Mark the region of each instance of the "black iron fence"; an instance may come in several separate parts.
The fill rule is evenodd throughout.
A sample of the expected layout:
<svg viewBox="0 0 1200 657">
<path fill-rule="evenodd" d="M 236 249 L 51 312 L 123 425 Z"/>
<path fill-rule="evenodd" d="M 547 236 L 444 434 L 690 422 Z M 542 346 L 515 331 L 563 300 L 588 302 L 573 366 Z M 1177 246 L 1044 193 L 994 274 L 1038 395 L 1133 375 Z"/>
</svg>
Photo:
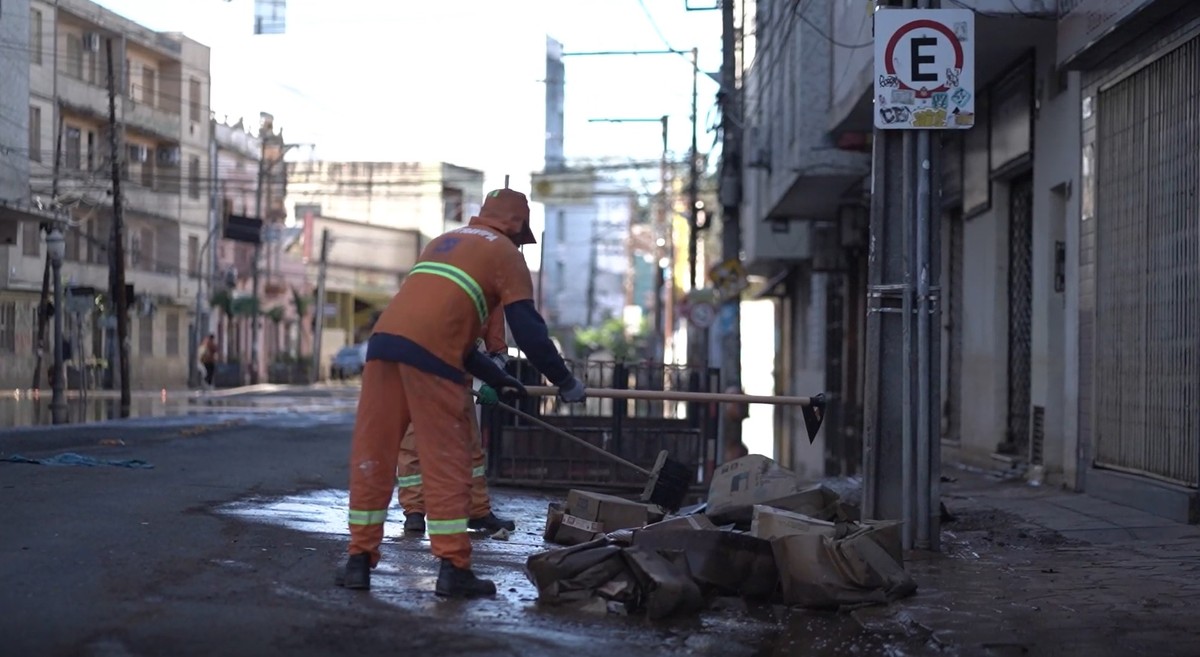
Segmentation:
<svg viewBox="0 0 1200 657">
<path fill-rule="evenodd" d="M 716 451 L 718 417 L 716 404 L 591 398 L 583 404 L 566 405 L 551 397 L 522 399 L 518 408 L 556 427 L 649 470 L 661 450 L 666 449 L 673 459 L 695 469 L 694 485 L 698 492 L 706 489 Z M 556 489 L 579 488 L 617 492 L 640 491 L 646 481 L 645 475 L 554 434 L 500 408 L 484 408 L 481 426 L 488 456 L 489 480 L 492 484 Z M 573 372 L 591 388 L 716 392 L 719 386 L 719 369 L 703 369 L 658 363 L 568 362 Z M 528 385 L 546 385 L 542 377 L 524 360 L 513 360 L 508 371 Z"/>
</svg>

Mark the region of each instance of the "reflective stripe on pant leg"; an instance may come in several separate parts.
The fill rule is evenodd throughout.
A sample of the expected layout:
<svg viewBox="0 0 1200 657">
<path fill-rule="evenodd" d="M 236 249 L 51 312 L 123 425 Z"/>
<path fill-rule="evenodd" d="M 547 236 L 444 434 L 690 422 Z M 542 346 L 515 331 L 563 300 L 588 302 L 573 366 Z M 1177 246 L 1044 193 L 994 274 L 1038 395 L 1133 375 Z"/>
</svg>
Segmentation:
<svg viewBox="0 0 1200 657">
<path fill-rule="evenodd" d="M 472 473 L 469 514 L 471 518 L 482 518 L 487 516 L 492 512 L 486 479 L 486 461 L 482 446 L 481 435 L 477 412 L 473 397 L 468 394 L 464 410 L 468 415 L 471 431 L 471 440 L 470 449 L 471 453 Z"/>
<path fill-rule="evenodd" d="M 362 510 L 350 509 L 348 521 L 350 525 L 381 525 L 386 522 L 387 510 Z"/>
<path fill-rule="evenodd" d="M 398 496 L 399 502 L 405 513 L 425 513 L 420 463 L 416 448 L 416 437 L 411 423 L 401 443 L 398 460 L 397 477 Z"/>
<path fill-rule="evenodd" d="M 427 533 L 432 536 L 439 535 L 466 534 L 468 530 L 468 521 L 465 517 L 460 519 L 446 520 L 427 520 Z"/>
<path fill-rule="evenodd" d="M 471 563 L 471 541 L 466 531 L 466 520 L 469 516 L 471 478 L 471 422 L 465 403 L 468 392 L 464 385 L 426 373 L 409 366 L 400 365 L 406 390 L 411 391 L 408 398 L 420 460 L 427 529 L 433 554 L 459 568 L 469 568 Z"/>
<path fill-rule="evenodd" d="M 409 423 L 409 408 L 400 371 L 397 365 L 380 361 L 366 363 L 362 377 L 362 385 L 351 443 L 348 518 L 350 537 L 349 554 L 369 554 L 372 566 L 378 563 L 388 507 L 392 498 L 397 467 L 397 457 L 405 428 Z"/>
</svg>

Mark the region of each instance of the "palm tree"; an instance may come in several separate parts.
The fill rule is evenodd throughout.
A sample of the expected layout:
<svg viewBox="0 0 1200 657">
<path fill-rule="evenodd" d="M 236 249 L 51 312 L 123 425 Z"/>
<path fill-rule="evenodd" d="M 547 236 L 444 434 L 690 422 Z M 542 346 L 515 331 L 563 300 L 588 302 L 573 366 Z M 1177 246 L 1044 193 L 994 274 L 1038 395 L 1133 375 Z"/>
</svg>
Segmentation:
<svg viewBox="0 0 1200 657">
<path fill-rule="evenodd" d="M 311 298 L 303 294 L 294 287 L 291 287 L 293 305 L 300 328 L 301 335 L 303 331 L 304 320 L 307 315 L 309 306 L 311 302 Z M 303 350 L 303 341 L 298 339 L 297 348 L 297 357 L 300 362 L 306 362 Z"/>
</svg>

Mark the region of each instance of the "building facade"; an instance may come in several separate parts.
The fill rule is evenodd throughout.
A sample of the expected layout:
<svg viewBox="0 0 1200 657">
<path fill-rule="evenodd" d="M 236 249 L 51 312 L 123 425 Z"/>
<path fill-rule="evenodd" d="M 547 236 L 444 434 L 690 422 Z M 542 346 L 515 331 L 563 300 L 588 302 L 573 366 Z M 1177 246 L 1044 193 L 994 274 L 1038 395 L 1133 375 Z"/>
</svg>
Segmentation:
<svg viewBox="0 0 1200 657">
<path fill-rule="evenodd" d="M 1172 0 L 1043 2 L 954 2 L 976 11 L 976 124 L 972 129 L 934 134 L 938 295 L 941 323 L 942 456 L 981 465 L 1020 468 L 1032 479 L 1063 485 L 1181 519 L 1196 521 L 1200 428 L 1193 421 L 1197 387 L 1195 315 L 1200 299 L 1200 269 L 1196 257 L 1200 152 L 1183 144 L 1197 144 L 1194 98 L 1200 87 L 1200 5 Z M 817 475 L 857 472 L 861 460 L 869 230 L 873 75 L 872 16 L 857 3 L 813 0 L 800 17 L 783 2 L 758 0 L 755 61 L 746 76 L 748 128 L 743 225 L 753 234 L 784 220 L 807 227 L 809 245 L 787 259 L 757 258 L 747 236 L 747 256 L 763 275 L 774 276 L 782 349 L 778 370 L 780 392 L 805 393 L 797 381 L 822 382 L 833 398 L 820 455 L 799 467 Z M 793 446 L 802 435 L 785 424 L 778 443 Z"/>
<path fill-rule="evenodd" d="M 286 204 L 288 163 L 284 161 L 286 146 L 281 130 L 276 129 L 273 116 L 262 112 L 257 130 L 249 130 L 242 119 L 232 124 L 213 120 L 214 150 L 216 157 L 213 195 L 221 227 L 231 215 L 262 218 L 263 226 L 257 259 L 255 245 L 226 238 L 223 231 L 216 233 L 210 304 L 216 305 L 208 328 L 216 337 L 223 356 L 222 385 L 232 385 L 257 381 L 290 382 L 302 377 L 291 372 L 296 367 L 304 370 L 311 347 L 312 330 L 311 319 L 313 288 L 309 281 L 300 246 L 302 228 L 290 225 Z M 259 288 L 255 296 L 254 269 L 258 269 Z M 256 346 L 252 322 L 259 322 Z"/>
<path fill-rule="evenodd" d="M 321 315 L 326 330 L 333 330 L 349 344 L 364 340 L 377 315 L 392 298 L 423 246 L 442 233 L 464 226 L 479 211 L 483 197 L 483 172 L 446 163 L 393 162 L 301 162 L 287 163 L 287 207 L 303 229 L 303 247 L 310 281 L 315 281 L 319 267 L 320 243 L 323 228 L 329 228 L 333 245 L 330 272 L 327 276 L 326 306 Z M 329 355 L 329 345 L 323 345 L 322 352 Z"/>
<path fill-rule="evenodd" d="M 542 311 L 551 329 L 570 333 L 573 329 L 597 326 L 610 319 L 624 317 L 625 306 L 632 304 L 630 235 L 634 217 L 638 207 L 636 194 L 626 187 L 603 179 L 593 172 L 555 172 L 534 175 L 532 201 L 544 205 L 545 225 L 542 237 Z"/>
<path fill-rule="evenodd" d="M 24 96 L 25 153 L 31 174 L 25 196 L 34 204 L 68 219 L 63 280 L 69 296 L 94 299 L 92 304 L 75 304 L 67 323 L 74 368 L 92 372 L 96 386 L 113 384 L 115 325 L 108 293 L 108 266 L 113 212 L 108 91 L 108 52 L 112 52 L 117 125 L 116 152 L 122 191 L 127 279 L 135 295 L 130 301 L 130 374 L 134 388 L 176 387 L 187 383 L 193 302 L 200 265 L 198 247 L 209 233 L 207 184 L 209 124 L 209 48 L 179 34 L 156 33 L 86 0 L 50 2 L 28 2 L 27 39 L 29 93 Z M 17 343 L 32 346 L 46 250 L 35 223 L 21 225 L 19 250 L 11 248 L 6 293 L 17 307 Z M 5 369 L 3 385 L 23 386 L 32 381 L 33 349 L 18 352 Z"/>
</svg>

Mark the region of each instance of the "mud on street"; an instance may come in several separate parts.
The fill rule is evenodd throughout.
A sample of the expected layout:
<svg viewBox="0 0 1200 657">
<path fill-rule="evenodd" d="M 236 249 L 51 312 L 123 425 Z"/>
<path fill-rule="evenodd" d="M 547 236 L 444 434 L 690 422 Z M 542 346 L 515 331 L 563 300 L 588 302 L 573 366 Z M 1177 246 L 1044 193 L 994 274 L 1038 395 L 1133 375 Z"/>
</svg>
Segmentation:
<svg viewBox="0 0 1200 657">
<path fill-rule="evenodd" d="M 1171 579 L 1154 577 L 1152 559 L 1183 558 L 1184 552 L 1138 557 L 1139 570 L 1124 579 L 1141 584 L 1143 603 L 1127 609 L 1112 602 L 1121 596 L 1119 565 L 1103 552 L 979 504 L 970 490 L 947 484 L 947 501 L 958 517 L 947 525 L 947 556 L 916 558 L 907 565 L 920 586 L 915 596 L 888 606 L 840 613 L 815 613 L 718 597 L 698 616 L 653 623 L 641 617 L 587 614 L 540 606 L 523 570 L 527 556 L 547 548 L 541 537 L 548 502 L 562 495 L 496 489 L 497 513 L 516 519 L 519 528 L 509 541 L 475 539 L 475 568 L 498 583 L 499 595 L 491 600 L 447 601 L 432 595 L 436 566 L 425 538 L 403 537 L 398 509 L 389 521 L 381 564 L 367 593 L 335 588 L 332 579 L 345 551 L 346 461 L 352 418 L 342 409 L 321 415 L 205 416 L 0 433 L 0 459 L 17 453 L 32 459 L 70 452 L 102 459 L 143 461 L 153 468 L 83 467 L 0 462 L 0 578 L 0 653 L 7 655 L 295 655 L 423 653 L 441 655 L 775 655 L 1086 654 L 1068 649 L 1075 634 L 1050 631 L 1072 603 L 1078 608 L 1074 627 L 1110 627 L 1108 635 L 1098 633 L 1087 654 L 1123 654 L 1142 645 L 1159 648 L 1158 654 L 1189 654 L 1187 610 L 1200 596 Z M 1175 634 L 1171 643 L 1146 634 L 1115 634 L 1126 623 L 1140 623 L 1147 613 Z M 1092 585 L 1075 564 L 1109 558 L 1108 571 L 1095 570 Z M 1056 577 L 1080 582 L 1066 593 L 1046 589 Z"/>
</svg>

